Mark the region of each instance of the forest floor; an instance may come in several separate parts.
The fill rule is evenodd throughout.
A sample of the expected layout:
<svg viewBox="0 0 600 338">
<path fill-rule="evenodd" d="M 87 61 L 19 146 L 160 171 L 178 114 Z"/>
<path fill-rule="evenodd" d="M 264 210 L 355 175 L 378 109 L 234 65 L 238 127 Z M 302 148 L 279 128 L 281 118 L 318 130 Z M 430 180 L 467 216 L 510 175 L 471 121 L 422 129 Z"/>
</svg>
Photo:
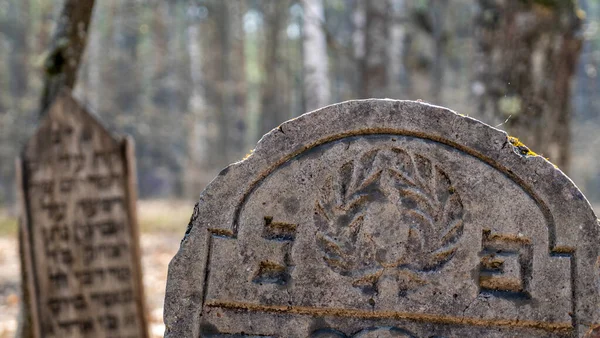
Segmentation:
<svg viewBox="0 0 600 338">
<path fill-rule="evenodd" d="M 193 202 L 183 201 L 140 201 L 138 208 L 138 214 L 140 219 L 143 275 L 148 312 L 150 338 L 162 337 L 164 332 L 164 326 L 162 322 L 162 315 L 168 263 L 177 251 L 193 208 Z M 17 319 L 19 300 L 19 271 L 18 244 L 16 238 L 16 221 L 0 210 L 0 338 L 13 337 L 17 324 Z M 595 210 L 600 213 L 600 205 L 595 205 Z"/>
<path fill-rule="evenodd" d="M 138 214 L 141 231 L 142 263 L 145 292 L 148 314 L 150 338 L 163 337 L 164 327 L 162 320 L 162 313 L 168 264 L 176 252 L 193 210 L 193 202 L 183 201 L 139 201 L 138 206 Z M 13 337 L 17 326 L 17 318 L 19 306 L 20 271 L 18 253 L 18 243 L 16 237 L 16 221 L 5 211 L 0 210 L 0 338 Z"/>
</svg>

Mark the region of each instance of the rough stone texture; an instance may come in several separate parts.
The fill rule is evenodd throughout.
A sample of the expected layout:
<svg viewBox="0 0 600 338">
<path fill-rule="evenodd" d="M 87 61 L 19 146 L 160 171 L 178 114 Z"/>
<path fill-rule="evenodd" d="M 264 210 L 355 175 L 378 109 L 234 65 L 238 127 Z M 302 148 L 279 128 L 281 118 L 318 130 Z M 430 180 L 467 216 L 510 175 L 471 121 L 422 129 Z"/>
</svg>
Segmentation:
<svg viewBox="0 0 600 338">
<path fill-rule="evenodd" d="M 598 296 L 598 221 L 585 197 L 561 171 L 542 157 L 524 155 L 524 151 L 512 145 L 504 132 L 441 107 L 409 101 L 363 100 L 329 106 L 287 122 L 263 137 L 250 157 L 224 169 L 201 195 L 180 248 L 169 267 L 164 316 L 167 337 L 492 337 L 582 337 L 599 321 Z"/>
<path fill-rule="evenodd" d="M 132 141 L 115 138 L 67 93 L 63 92 L 55 101 L 36 133 L 26 145 L 19 163 L 19 190 L 23 213 L 20 222 L 20 243 L 25 274 L 26 298 L 34 337 L 147 337 L 147 333 L 142 286 L 137 225 L 135 217 L 135 172 Z"/>
</svg>

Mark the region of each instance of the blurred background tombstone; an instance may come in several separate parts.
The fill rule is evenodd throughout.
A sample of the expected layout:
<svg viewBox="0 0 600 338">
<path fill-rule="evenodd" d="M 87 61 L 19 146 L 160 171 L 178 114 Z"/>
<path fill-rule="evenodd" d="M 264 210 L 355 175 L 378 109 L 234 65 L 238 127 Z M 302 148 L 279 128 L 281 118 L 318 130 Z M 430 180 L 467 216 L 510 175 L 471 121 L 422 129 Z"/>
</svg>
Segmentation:
<svg viewBox="0 0 600 338">
<path fill-rule="evenodd" d="M 20 241 L 25 280 L 24 285 L 33 337 L 147 337 L 136 213 L 136 183 L 133 141 L 128 138 L 115 138 L 89 113 L 72 98 L 68 92 L 63 91 L 53 103 L 38 129 L 28 142 L 17 164 L 19 177 L 18 186 L 22 213 L 20 221 Z"/>
</svg>

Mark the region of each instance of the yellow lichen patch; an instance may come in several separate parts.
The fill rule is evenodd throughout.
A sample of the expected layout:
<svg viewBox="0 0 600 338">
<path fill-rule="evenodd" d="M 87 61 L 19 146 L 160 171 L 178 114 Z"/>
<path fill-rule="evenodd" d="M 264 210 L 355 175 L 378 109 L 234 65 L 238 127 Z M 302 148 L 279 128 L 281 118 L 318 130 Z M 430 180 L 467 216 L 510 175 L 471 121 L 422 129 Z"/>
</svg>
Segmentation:
<svg viewBox="0 0 600 338">
<path fill-rule="evenodd" d="M 538 156 L 538 154 L 532 151 L 523 143 L 517 138 L 515 137 L 509 136 L 509 141 L 518 151 L 521 155 L 528 156 Z"/>
<path fill-rule="evenodd" d="M 525 156 L 541 156 L 530 149 L 516 137 L 509 136 L 509 142 L 516 148 L 520 155 Z M 547 161 L 553 165 L 558 170 L 558 166 L 550 161 L 550 158 L 546 157 L 544 157 Z"/>
<path fill-rule="evenodd" d="M 252 149 L 248 152 L 250 153 L 248 153 L 244 156 L 242 160 L 246 160 L 248 158 L 253 154 L 254 150 L 255 149 Z"/>
</svg>

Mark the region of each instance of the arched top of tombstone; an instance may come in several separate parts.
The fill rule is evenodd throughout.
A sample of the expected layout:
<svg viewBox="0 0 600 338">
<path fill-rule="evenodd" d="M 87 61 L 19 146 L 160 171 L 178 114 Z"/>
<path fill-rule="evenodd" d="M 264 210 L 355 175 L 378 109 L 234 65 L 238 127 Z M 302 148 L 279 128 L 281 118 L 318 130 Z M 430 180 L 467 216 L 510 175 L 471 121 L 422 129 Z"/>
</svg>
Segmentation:
<svg viewBox="0 0 600 338">
<path fill-rule="evenodd" d="M 249 157 L 224 169 L 201 194 L 178 253 L 170 264 L 165 305 L 166 337 L 274 336 L 279 337 L 370 337 L 371 332 L 400 332 L 405 336 L 462 336 L 469 334 L 488 336 L 583 336 L 598 320 L 598 221 L 586 199 L 569 178 L 542 156 L 532 156 L 511 143 L 507 134 L 476 120 L 441 107 L 410 101 L 371 99 L 338 103 L 285 122 L 264 136 Z"/>
<path fill-rule="evenodd" d="M 44 117 L 35 133 L 28 141 L 24 148 L 24 156 L 29 157 L 51 156 L 54 147 L 70 147 L 64 142 L 67 140 L 74 145 L 91 141 L 95 143 L 97 147 L 106 148 L 117 148 L 123 140 L 122 138 L 112 134 L 107 128 L 66 90 L 61 90 Z M 78 139 L 73 139 L 76 135 Z"/>
</svg>

